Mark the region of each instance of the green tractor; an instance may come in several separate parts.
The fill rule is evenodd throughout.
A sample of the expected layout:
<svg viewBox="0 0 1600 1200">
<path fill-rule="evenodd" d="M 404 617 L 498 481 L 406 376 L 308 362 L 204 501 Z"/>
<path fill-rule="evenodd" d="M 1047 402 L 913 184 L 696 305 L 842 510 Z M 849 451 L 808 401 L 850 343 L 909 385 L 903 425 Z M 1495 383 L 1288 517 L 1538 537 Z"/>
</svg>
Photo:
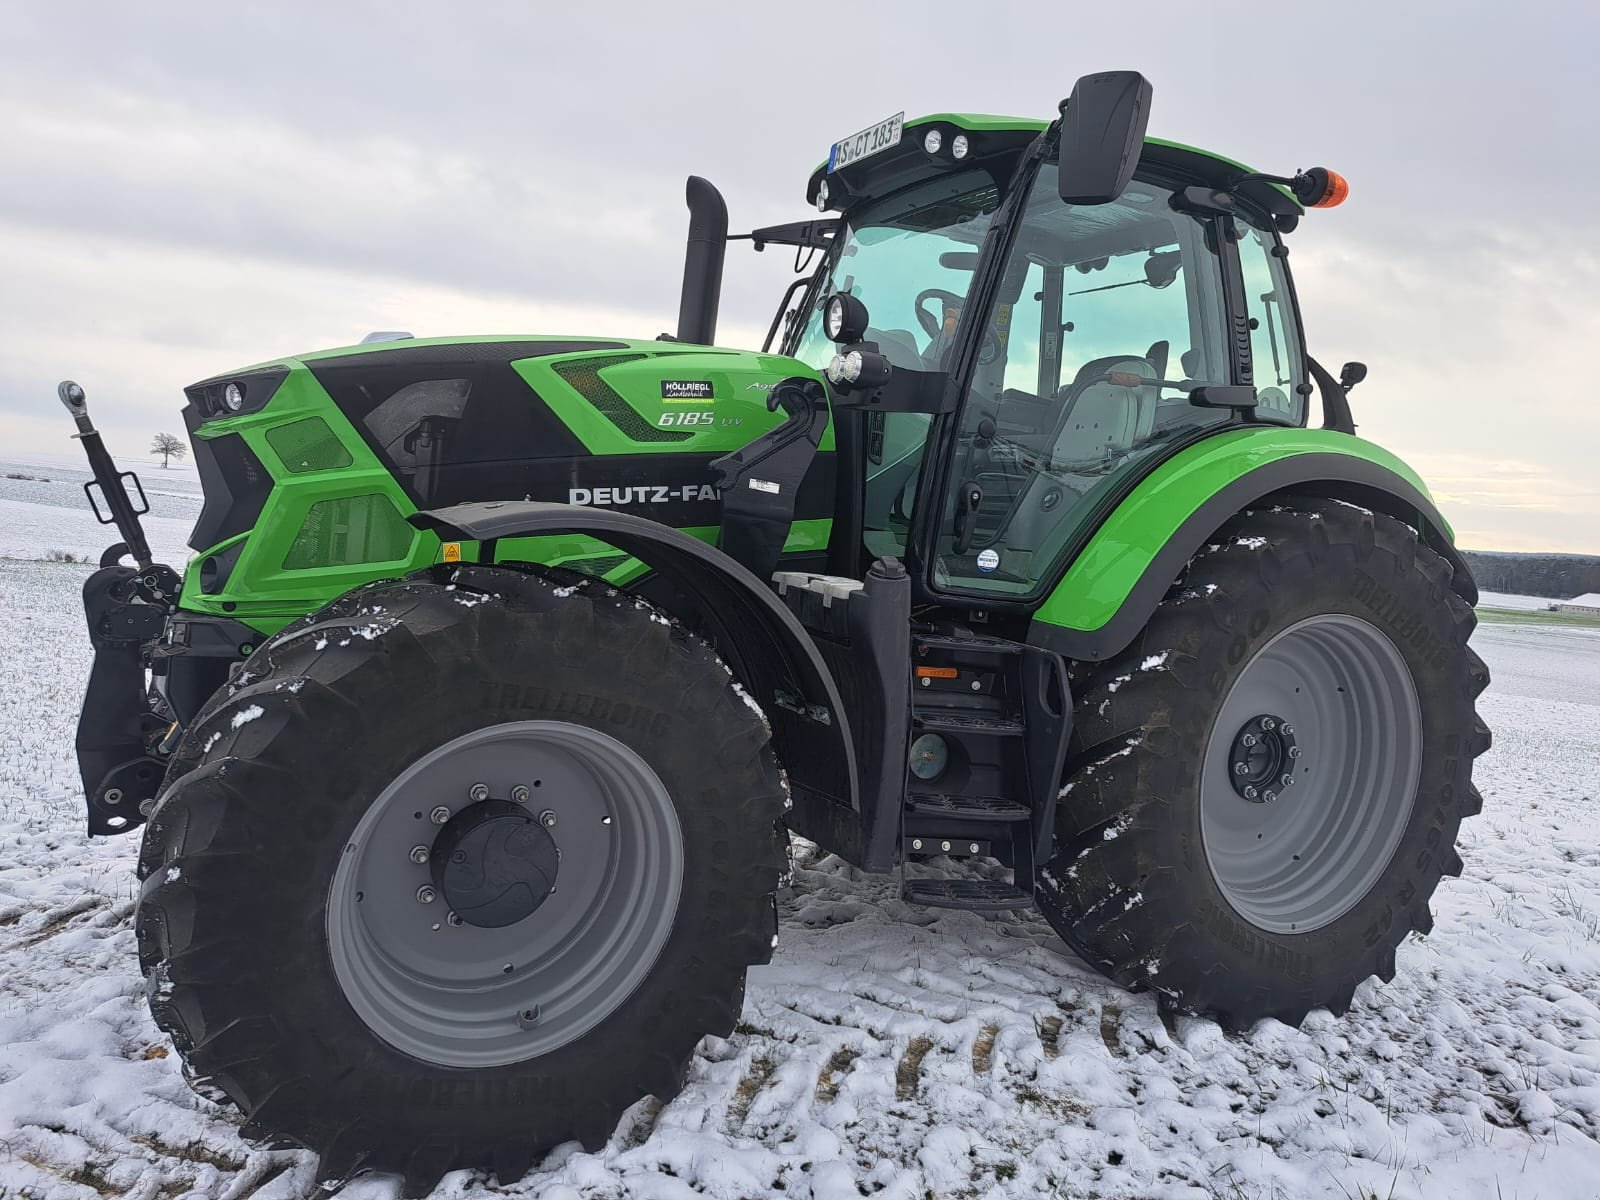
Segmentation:
<svg viewBox="0 0 1600 1200">
<path fill-rule="evenodd" d="M 1393 455 L 1355 436 L 1346 395 L 1366 370 L 1352 362 L 1336 380 L 1308 355 L 1283 241 L 1310 209 L 1342 200 L 1344 181 L 1324 169 L 1272 177 L 1214 154 L 1145 137 L 1151 89 L 1135 72 L 1081 78 L 1057 120 L 903 113 L 835 145 L 806 188 L 817 217 L 742 236 L 796 254 L 797 269 L 761 352 L 713 348 L 728 217 L 714 187 L 689 180 L 690 235 L 677 334 L 655 340 L 380 336 L 380 341 L 258 364 L 192 385 L 184 411 L 205 493 L 183 576 L 154 562 L 138 524 L 141 494 L 110 463 L 76 384 L 61 385 L 120 536 L 84 589 L 95 659 L 77 742 L 92 834 L 144 829 L 136 926 L 151 1008 L 197 1088 L 242 1109 L 245 1137 L 316 1150 L 326 1179 L 368 1169 L 400 1173 L 414 1194 L 458 1167 L 519 1179 L 539 1152 L 572 1139 L 596 1148 L 642 1096 L 674 1096 L 700 1039 L 733 1031 L 749 968 L 772 955 L 790 830 L 866 872 L 937 860 L 902 882 L 908 904 L 989 911 L 1036 908 L 1081 958 L 1120 984 L 1231 1026 L 1345 1009 L 1368 976 L 1392 977 L 1398 942 L 1431 926 L 1429 899 L 1442 875 L 1458 874 L 1457 825 L 1482 806 L 1470 769 L 1490 740 L 1473 707 L 1489 676 L 1469 646 L 1477 590 L 1421 479 Z"/>
</svg>

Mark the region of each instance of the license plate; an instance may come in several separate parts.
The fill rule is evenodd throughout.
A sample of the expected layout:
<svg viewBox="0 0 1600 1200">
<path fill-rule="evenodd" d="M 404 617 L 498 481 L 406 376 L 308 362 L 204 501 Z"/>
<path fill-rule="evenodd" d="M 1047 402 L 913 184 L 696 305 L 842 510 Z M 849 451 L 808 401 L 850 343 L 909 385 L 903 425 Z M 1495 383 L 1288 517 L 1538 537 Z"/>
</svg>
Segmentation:
<svg viewBox="0 0 1600 1200">
<path fill-rule="evenodd" d="M 835 143 L 830 149 L 827 171 L 831 173 L 855 162 L 898 145 L 901 139 L 905 113 L 901 112 L 852 136 Z"/>
</svg>

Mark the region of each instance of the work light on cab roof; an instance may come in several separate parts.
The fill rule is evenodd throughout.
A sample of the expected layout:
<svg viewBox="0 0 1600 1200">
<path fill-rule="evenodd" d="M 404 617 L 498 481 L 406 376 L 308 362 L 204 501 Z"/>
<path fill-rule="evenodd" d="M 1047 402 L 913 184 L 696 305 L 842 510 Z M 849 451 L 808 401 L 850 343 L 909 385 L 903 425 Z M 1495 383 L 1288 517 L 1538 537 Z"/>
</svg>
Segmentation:
<svg viewBox="0 0 1600 1200">
<path fill-rule="evenodd" d="M 727 204 L 706 179 L 688 179 L 689 224 L 676 330 L 653 340 L 545 335 L 419 338 L 401 332 L 222 372 L 187 388 L 184 414 L 205 496 L 183 573 L 152 560 L 136 478 L 116 470 L 76 383 L 59 390 L 94 471 L 88 498 L 119 535 L 83 588 L 94 661 L 76 743 L 91 834 L 144 829 L 135 927 L 153 1015 L 196 1080 L 243 1111 L 245 1137 L 312 1148 L 325 1181 L 366 1169 L 400 1173 L 409 1196 L 464 1168 L 514 1183 L 548 1149 L 574 1139 L 597 1151 L 644 1095 L 674 1096 L 703 1037 L 733 1033 L 748 967 L 773 953 L 790 829 L 869 873 L 921 862 L 900 893 L 914 906 L 1039 911 L 1083 962 L 1172 1009 L 1240 1025 L 1345 1010 L 1363 979 L 1394 974 L 1396 945 L 1431 922 L 1427 901 L 1441 876 L 1461 872 L 1455 832 L 1482 805 L 1470 769 L 1489 738 L 1473 707 L 1488 675 L 1468 645 L 1477 590 L 1421 478 L 1394 455 L 1356 436 L 1347 396 L 1367 368 L 1325 371 L 1308 351 L 1284 239 L 1308 208 L 1338 204 L 1348 187 L 1330 170 L 1265 175 L 1217 154 L 1147 136 L 1152 89 L 1132 71 L 1082 77 L 1054 119 L 899 113 L 832 144 L 805 191 L 822 214 L 729 236 Z M 727 242 L 793 250 L 796 269 L 757 350 L 715 345 Z"/>
</svg>

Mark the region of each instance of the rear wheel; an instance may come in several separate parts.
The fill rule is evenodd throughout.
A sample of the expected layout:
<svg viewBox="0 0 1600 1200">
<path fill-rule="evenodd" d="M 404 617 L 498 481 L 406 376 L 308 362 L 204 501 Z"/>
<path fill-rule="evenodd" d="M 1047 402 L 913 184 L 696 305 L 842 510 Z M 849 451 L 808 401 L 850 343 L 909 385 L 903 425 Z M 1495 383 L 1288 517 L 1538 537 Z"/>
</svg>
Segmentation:
<svg viewBox="0 0 1600 1200">
<path fill-rule="evenodd" d="M 601 1145 L 624 1110 L 646 1094 L 671 1097 L 701 1036 L 731 1033 L 742 1001 L 745 967 L 769 958 L 776 930 L 772 896 L 785 861 L 777 824 L 786 799 L 766 730 L 712 650 L 633 598 L 506 571 L 494 573 L 494 595 L 419 581 L 366 589 L 270 640 L 190 731 L 144 838 L 137 929 L 155 1018 L 173 1037 L 195 1082 L 244 1110 L 246 1136 L 316 1149 L 326 1179 L 368 1168 L 404 1174 L 408 1193 L 425 1192 L 448 1170 L 477 1166 L 509 1182 L 525 1173 L 536 1153 L 570 1139 Z"/>
<path fill-rule="evenodd" d="M 1239 516 L 1191 564 L 1132 648 L 1114 661 L 1080 670 L 1072 759 L 1059 810 L 1056 854 L 1039 872 L 1040 905 L 1063 938 L 1100 969 L 1127 986 L 1154 988 L 1178 1010 L 1215 1015 L 1236 1027 L 1268 1015 L 1296 1024 L 1315 1006 L 1344 1012 L 1357 985 L 1372 974 L 1392 978 L 1396 946 L 1407 932 L 1432 928 L 1428 900 L 1442 875 L 1461 873 L 1454 841 L 1459 822 L 1482 807 L 1470 778 L 1472 760 L 1490 740 L 1473 707 L 1489 676 L 1467 641 L 1475 622 L 1471 608 L 1452 591 L 1450 567 L 1399 520 L 1330 500 L 1301 498 Z"/>
</svg>

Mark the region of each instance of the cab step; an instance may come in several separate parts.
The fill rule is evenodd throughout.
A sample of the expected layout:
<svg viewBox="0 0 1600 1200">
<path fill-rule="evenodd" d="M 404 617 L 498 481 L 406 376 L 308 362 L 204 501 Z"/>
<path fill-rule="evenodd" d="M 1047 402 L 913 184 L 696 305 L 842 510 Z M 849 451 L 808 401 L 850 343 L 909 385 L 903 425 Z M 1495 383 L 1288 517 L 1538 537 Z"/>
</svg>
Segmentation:
<svg viewBox="0 0 1600 1200">
<path fill-rule="evenodd" d="M 917 728 L 928 731 L 995 736 L 1022 736 L 1026 729 L 1020 719 L 949 709 L 917 708 L 912 715 Z"/>
<path fill-rule="evenodd" d="M 1033 907 L 1033 897 L 1011 883 L 1001 881 L 958 879 L 910 879 L 903 882 L 902 897 L 906 902 L 927 907 L 989 912 L 1021 910 Z"/>
<path fill-rule="evenodd" d="M 907 813 L 953 819 L 1001 822 L 1020 822 L 1029 820 L 1031 813 L 1026 805 L 999 797 L 954 796 L 941 793 L 913 793 L 907 797 Z"/>
<path fill-rule="evenodd" d="M 936 633 L 913 633 L 913 643 L 919 650 L 961 653 L 981 653 L 1003 656 L 1020 655 L 1025 648 L 1023 644 L 1006 639 L 980 634 Z"/>
</svg>

